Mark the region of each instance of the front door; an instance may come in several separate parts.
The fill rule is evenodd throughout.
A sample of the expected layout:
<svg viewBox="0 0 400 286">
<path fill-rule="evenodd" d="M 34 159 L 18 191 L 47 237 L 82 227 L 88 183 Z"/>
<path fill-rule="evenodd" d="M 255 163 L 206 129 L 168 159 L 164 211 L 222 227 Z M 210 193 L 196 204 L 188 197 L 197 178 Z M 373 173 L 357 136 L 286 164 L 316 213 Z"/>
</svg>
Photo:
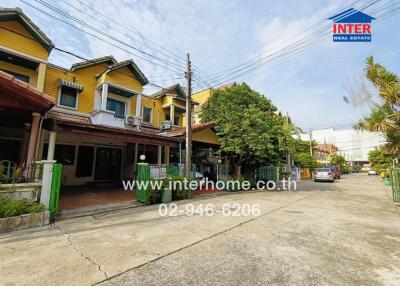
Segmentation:
<svg viewBox="0 0 400 286">
<path fill-rule="evenodd" d="M 122 150 L 114 148 L 98 147 L 97 150 L 96 156 L 95 177 L 94 175 L 95 180 L 120 180 L 121 169 L 122 155 Z"/>
</svg>

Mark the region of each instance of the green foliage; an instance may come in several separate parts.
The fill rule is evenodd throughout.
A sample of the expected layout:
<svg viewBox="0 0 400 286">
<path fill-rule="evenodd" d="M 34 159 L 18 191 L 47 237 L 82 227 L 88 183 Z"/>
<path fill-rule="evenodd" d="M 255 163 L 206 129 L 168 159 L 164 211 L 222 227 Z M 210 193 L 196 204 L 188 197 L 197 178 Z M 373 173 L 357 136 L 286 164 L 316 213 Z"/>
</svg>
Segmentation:
<svg viewBox="0 0 400 286">
<path fill-rule="evenodd" d="M 349 174 L 350 172 L 350 167 L 346 165 L 345 164 L 342 168 L 341 166 L 341 173 L 344 174 Z"/>
<path fill-rule="evenodd" d="M 295 163 L 295 165 L 305 168 L 312 168 L 313 166 L 313 160 L 310 153 L 302 152 L 304 153 L 300 153 L 294 154 L 293 158 Z"/>
<path fill-rule="evenodd" d="M 184 183 L 185 177 L 179 176 L 172 176 L 166 178 L 162 180 L 156 179 L 151 179 L 148 186 L 148 199 L 146 204 L 157 204 L 161 202 L 163 191 L 171 186 L 172 188 L 172 200 L 179 200 L 188 199 L 192 197 L 192 192 L 189 188 L 185 188 L 185 184 Z M 160 185 L 156 184 L 157 181 L 163 183 Z M 190 181 L 188 178 L 187 182 L 189 183 Z M 155 187 L 157 186 L 162 186 L 159 188 Z M 174 182 L 178 182 L 175 185 Z"/>
<path fill-rule="evenodd" d="M 371 56 L 367 58 L 367 66 L 365 70 L 365 75 L 377 90 L 381 100 L 381 102 L 374 104 L 371 109 L 371 113 L 363 118 L 355 127 L 357 130 L 366 130 L 372 132 L 379 132 L 384 134 L 388 142 L 385 149 L 394 155 L 399 155 L 400 153 L 400 81 L 397 75 L 389 71 L 383 66 L 380 64 L 375 62 L 373 57 Z"/>
<path fill-rule="evenodd" d="M 149 191 L 147 204 L 154 204 L 161 203 L 162 193 L 164 188 L 153 188 L 149 187 Z M 161 180 L 151 179 L 149 185 L 150 187 L 152 183 L 153 182 L 159 181 Z M 153 183 L 155 187 L 157 185 Z"/>
<path fill-rule="evenodd" d="M 35 202 L 31 202 L 26 199 L 12 199 L 6 196 L 0 196 L 0 218 L 16 216 L 31 213 L 41 212 L 45 210 L 44 206 L 42 204 Z"/>
<path fill-rule="evenodd" d="M 377 149 L 369 152 L 368 157 L 371 166 L 374 170 L 378 171 L 382 169 L 386 169 L 391 167 L 392 163 L 392 157 L 385 154 L 383 150 L 384 149 Z"/>
<path fill-rule="evenodd" d="M 287 154 L 293 151 L 294 144 L 294 140 L 291 136 L 294 128 L 289 119 L 277 113 L 277 109 L 271 102 L 271 101 L 259 93 L 253 90 L 247 84 L 243 83 L 224 90 L 216 90 L 203 107 L 201 117 L 203 122 L 207 122 L 212 121 L 216 123 L 216 131 L 221 140 L 221 151 L 228 156 L 236 168 L 243 163 L 250 167 L 251 166 L 268 163 L 277 165 Z"/>
<path fill-rule="evenodd" d="M 343 169 L 346 164 L 346 160 L 343 156 L 339 155 L 336 155 L 331 158 L 330 164 L 333 165 L 339 166 L 342 171 Z"/>
<path fill-rule="evenodd" d="M 298 153 L 310 153 L 310 141 L 300 140 L 296 140 L 295 145 L 295 152 Z M 315 147 L 317 144 L 317 142 L 313 140 L 312 143 L 312 147 Z"/>
<path fill-rule="evenodd" d="M 189 188 L 185 188 L 185 184 L 184 183 L 185 177 L 181 176 L 173 176 L 175 177 L 170 177 L 165 179 L 164 182 L 164 188 L 168 188 L 170 185 L 172 189 L 172 199 L 173 201 L 178 200 L 188 199 L 192 197 L 192 192 Z M 190 182 L 189 178 L 188 180 L 187 178 L 187 182 Z"/>
</svg>

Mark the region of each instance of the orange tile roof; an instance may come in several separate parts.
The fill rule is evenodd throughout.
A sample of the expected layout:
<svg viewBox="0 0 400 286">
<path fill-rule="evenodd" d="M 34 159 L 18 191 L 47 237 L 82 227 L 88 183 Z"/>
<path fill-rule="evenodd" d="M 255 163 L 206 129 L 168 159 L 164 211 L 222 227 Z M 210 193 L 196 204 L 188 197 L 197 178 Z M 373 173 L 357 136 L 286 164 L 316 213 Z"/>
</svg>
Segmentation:
<svg viewBox="0 0 400 286">
<path fill-rule="evenodd" d="M 69 113 L 56 110 L 52 110 L 48 112 L 48 117 L 54 119 L 58 121 L 68 122 L 72 122 L 86 124 L 90 124 L 92 123 L 89 116 L 85 116 L 76 114 Z"/>
<path fill-rule="evenodd" d="M 186 127 L 183 127 L 179 128 L 163 131 L 162 134 L 166 134 L 165 135 L 174 137 L 177 136 L 181 136 L 185 134 L 186 132 Z M 205 122 L 207 123 L 193 124 L 192 127 L 192 132 L 195 132 L 203 130 L 208 128 L 212 128 L 215 126 L 215 122 Z"/>
</svg>

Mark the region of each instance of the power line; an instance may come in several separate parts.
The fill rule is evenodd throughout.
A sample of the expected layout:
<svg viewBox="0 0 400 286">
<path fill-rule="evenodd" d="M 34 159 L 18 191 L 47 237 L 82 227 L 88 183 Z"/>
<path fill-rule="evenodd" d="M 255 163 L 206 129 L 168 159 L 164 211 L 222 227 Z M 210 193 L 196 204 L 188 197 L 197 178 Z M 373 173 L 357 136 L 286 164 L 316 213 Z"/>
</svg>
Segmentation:
<svg viewBox="0 0 400 286">
<path fill-rule="evenodd" d="M 165 66 L 163 66 L 159 64 L 145 58 L 124 48 L 117 45 L 98 36 L 94 34 L 84 30 L 81 28 L 75 25 L 57 17 L 35 6 L 28 3 L 24 0 L 20 0 L 20 1 L 46 15 L 57 20 L 66 24 L 76 29 L 97 39 L 117 48 L 125 52 L 143 60 L 147 62 L 165 69 L 175 73 L 177 72 L 177 71 L 182 74 L 183 70 L 173 70 Z M 115 38 L 109 35 L 108 36 L 109 38 L 121 43 L 123 44 L 125 43 L 119 40 L 118 39 L 114 40 Z M 100 31 L 98 32 L 105 35 L 107 35 L 107 33 Z M 137 49 L 133 47 L 133 46 L 125 44 L 126 45 L 131 48 Z M 94 28 L 92 29 L 96 30 L 98 29 Z"/>
<path fill-rule="evenodd" d="M 170 66 L 175 67 L 180 69 L 182 67 L 178 65 L 156 56 L 152 55 L 149 53 L 129 44 L 97 28 L 92 26 L 81 20 L 76 17 L 72 16 L 60 9 L 45 2 L 41 0 L 33 0 L 36 2 L 48 8 L 81 25 L 90 29 L 91 30 L 96 32 L 112 40 L 128 47 L 143 54 L 143 55 L 147 56 L 164 63 Z"/>
<path fill-rule="evenodd" d="M 96 15 L 100 15 L 127 31 L 133 33 L 137 35 L 143 39 L 151 43 L 152 45 L 158 47 L 155 50 L 170 58 L 179 60 L 185 63 L 185 59 L 181 56 L 180 56 L 160 45 L 150 39 L 146 37 L 141 33 L 135 29 L 131 29 L 128 27 L 122 25 L 111 17 L 92 7 L 80 0 L 75 0 L 90 10 L 95 11 Z M 64 0 L 59 0 L 68 4 L 68 6 L 74 7 L 78 11 L 101 23 L 106 24 L 97 18 L 85 13 L 80 9 L 70 3 L 68 3 Z M 196 67 L 196 65 L 192 65 L 194 66 L 193 70 L 197 71 L 207 76 L 209 76 L 199 68 L 201 67 Z M 129 36 L 133 40 L 138 42 L 146 46 L 151 49 L 155 49 L 148 44 L 139 41 Z M 123 34 L 122 32 L 119 33 Z"/>
<path fill-rule="evenodd" d="M 90 59 L 67 50 L 54 46 L 53 49 L 58 51 L 69 55 L 77 58 L 84 61 L 89 61 Z M 34 38 L 10 29 L 9 29 L 5 27 L 0 27 L 0 29 L 7 30 L 7 31 L 18 35 L 24 37 L 33 41 L 38 41 Z M 137 78 L 133 76 L 117 70 L 115 70 L 115 72 L 137 80 Z M 155 87 L 159 88 L 162 90 L 166 90 L 165 88 L 161 86 L 156 84 L 153 82 L 149 81 L 148 84 Z M 104 64 L 101 65 L 108 69 L 109 67 L 108 65 Z"/>
<path fill-rule="evenodd" d="M 112 40 L 125 45 L 146 55 L 154 58 L 166 64 L 171 65 L 171 63 L 160 58 L 154 56 L 120 40 L 90 25 L 75 17 L 71 16 L 65 12 L 51 5 L 40 0 L 33 0 L 38 3 L 39 3 L 48 8 L 88 28 L 98 33 L 107 37 Z M 73 27 L 78 29 L 83 32 L 95 37 L 105 42 L 123 50 L 136 56 L 148 62 L 155 64 L 155 63 L 137 55 L 132 53 L 105 40 L 100 38 L 93 34 L 83 30 L 76 26 L 62 20 L 54 16 L 49 14 L 34 6 L 30 5 L 32 7 L 44 13 Z M 200 86 L 206 87 L 210 84 L 205 83 L 198 75 L 194 75 L 196 83 Z M 24 0 L 20 0 L 26 4 L 28 4 Z M 172 70 L 162 66 L 162 67 L 171 71 Z M 161 66 L 157 64 L 156 64 L 156 65 Z M 176 69 L 176 64 L 175 67 Z"/>
<path fill-rule="evenodd" d="M 240 67 L 259 61 L 259 58 L 263 58 L 264 54 L 262 53 L 258 55 L 253 57 L 247 61 L 240 64 L 236 66 L 222 70 L 222 71 L 210 75 L 214 77 L 220 74 L 225 74 L 225 73 Z M 295 38 L 298 37 L 314 27 L 325 21 L 326 20 L 322 20 L 317 23 L 316 23 L 309 27 L 303 30 L 296 35 Z M 290 41 L 290 39 L 286 39 L 281 41 L 277 44 L 272 47 L 271 50 L 273 50 L 281 47 L 279 46 Z M 361 0 L 356 0 L 351 4 L 340 9 L 341 10 L 345 9 L 352 6 L 352 5 Z M 332 11 L 330 14 L 336 13 Z"/>
<path fill-rule="evenodd" d="M 84 57 L 72 52 L 56 47 L 53 48 L 58 51 L 75 57 L 85 61 L 89 61 L 90 59 Z M 137 80 L 137 78 L 131 75 L 125 73 L 118 70 L 113 71 L 134 79 Z M 161 86 L 149 81 L 148 84 L 161 89 L 161 90 L 165 90 L 165 88 Z M 109 67 L 109 66 L 105 64 L 102 64 L 102 66 L 104 66 L 107 70 Z M 0 29 L 4 29 L 6 28 L 0 27 Z M 9 30 L 8 28 L 7 30 Z"/>
<path fill-rule="evenodd" d="M 368 149 L 378 147 L 384 146 L 387 142 L 385 141 L 381 141 L 377 143 L 383 143 L 378 145 L 366 146 L 357 148 L 345 149 L 340 149 L 338 150 L 342 152 L 345 151 L 350 151 L 355 150 Z"/>
<path fill-rule="evenodd" d="M 254 66 L 257 62 L 246 64 L 248 65 L 238 70 L 235 70 L 227 74 L 236 74 L 231 77 L 220 82 L 215 85 L 218 85 L 228 81 L 240 76 L 246 75 L 251 71 L 256 69 L 268 63 L 274 62 L 271 60 L 266 61 L 267 58 L 275 55 L 276 61 L 285 56 L 286 56 L 295 51 L 303 48 L 302 45 L 305 45 L 306 49 L 308 44 L 310 48 L 317 47 L 317 45 L 311 45 L 316 43 L 314 42 L 308 43 L 303 39 L 300 45 L 296 42 L 290 45 L 282 50 L 273 53 L 269 55 L 258 61 L 258 64 Z M 377 0 L 369 3 L 363 7 L 358 10 L 363 10 L 377 3 Z M 295 48 L 289 51 L 285 54 L 279 54 L 279 53 L 291 46 L 294 46 Z M 315 38 L 319 34 L 310 34 L 305 38 Z M 239 70 L 245 70 L 243 73 L 237 74 Z M 388 3 L 385 4 L 378 7 L 382 10 L 382 7 Z M 326 29 L 330 26 L 328 25 L 322 29 Z M 323 34 L 323 35 L 327 35 L 329 32 Z M 390 6 L 397 4 L 396 2 Z M 295 47 L 296 45 L 299 47 Z M 384 14 L 380 15 L 383 16 Z"/>
<path fill-rule="evenodd" d="M 272 60 L 267 60 L 270 58 L 279 60 L 279 57 L 285 56 L 285 53 L 289 54 L 295 51 L 303 48 L 307 49 L 307 44 L 310 48 L 314 46 L 313 44 L 320 42 L 320 37 L 330 34 L 329 29 L 330 31 L 330 25 L 326 25 L 321 29 L 314 33 L 310 33 L 303 38 L 290 44 L 282 49 L 272 53 L 254 62 L 249 64 L 238 70 L 232 72 L 229 74 L 234 74 L 240 71 L 244 70 L 246 71 L 236 76 L 241 76 L 247 74 L 247 73 L 269 63 Z M 375 4 L 378 0 L 373 1 L 358 10 L 362 10 L 370 6 Z M 340 17 L 342 18 L 346 17 L 356 12 L 351 12 L 345 14 Z M 308 41 L 315 39 L 312 43 Z"/>
</svg>

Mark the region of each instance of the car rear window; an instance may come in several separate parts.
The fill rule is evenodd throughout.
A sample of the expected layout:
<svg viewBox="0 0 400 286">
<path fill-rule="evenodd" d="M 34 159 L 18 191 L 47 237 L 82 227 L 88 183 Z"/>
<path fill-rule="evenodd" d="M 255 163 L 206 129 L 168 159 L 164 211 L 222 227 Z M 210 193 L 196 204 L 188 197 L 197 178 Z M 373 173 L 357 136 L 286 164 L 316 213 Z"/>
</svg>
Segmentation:
<svg viewBox="0 0 400 286">
<path fill-rule="evenodd" d="M 330 172 L 332 171 L 328 168 L 320 168 L 315 171 L 319 172 Z"/>
</svg>

